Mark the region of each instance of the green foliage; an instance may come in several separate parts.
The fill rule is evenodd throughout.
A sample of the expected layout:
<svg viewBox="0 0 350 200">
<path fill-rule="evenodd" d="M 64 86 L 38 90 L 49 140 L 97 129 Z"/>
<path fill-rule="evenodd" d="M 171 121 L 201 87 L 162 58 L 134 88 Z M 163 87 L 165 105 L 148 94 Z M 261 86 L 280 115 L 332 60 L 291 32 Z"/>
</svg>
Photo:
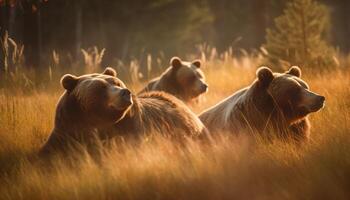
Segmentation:
<svg viewBox="0 0 350 200">
<path fill-rule="evenodd" d="M 334 48 L 330 47 L 325 40 L 326 35 L 329 28 L 329 22 L 330 20 L 328 7 L 313 0 L 293 0 L 287 4 L 287 6 L 283 14 L 275 19 L 275 27 L 272 29 L 267 29 L 266 44 L 263 46 L 266 51 L 267 63 L 275 67 L 284 67 L 292 65 L 298 65 L 304 67 L 330 68 L 336 66 L 336 61 L 334 57 L 335 52 Z"/>
<path fill-rule="evenodd" d="M 133 15 L 139 15 L 143 19 L 135 18 L 133 22 L 129 25 L 130 49 L 134 54 L 143 49 L 147 52 L 155 53 L 163 51 L 165 47 L 168 54 L 176 54 L 183 55 L 197 44 L 204 41 L 204 35 L 210 33 L 211 29 L 210 25 L 212 20 L 211 14 L 206 3 L 204 2 L 180 1 L 160 1 L 157 5 L 154 1 L 149 7 L 143 9 L 143 13 L 134 13 Z M 160 20 L 155 21 L 156 17 Z"/>
</svg>

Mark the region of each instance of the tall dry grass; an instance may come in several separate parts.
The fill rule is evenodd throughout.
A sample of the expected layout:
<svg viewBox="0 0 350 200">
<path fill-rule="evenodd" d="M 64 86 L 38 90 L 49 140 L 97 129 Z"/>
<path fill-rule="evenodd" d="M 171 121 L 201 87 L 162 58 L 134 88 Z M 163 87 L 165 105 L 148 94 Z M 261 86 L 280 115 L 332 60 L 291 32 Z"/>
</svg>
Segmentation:
<svg viewBox="0 0 350 200">
<path fill-rule="evenodd" d="M 311 115 L 312 127 L 311 141 L 301 146 L 297 146 L 276 140 L 271 142 L 258 141 L 223 133 L 215 139 L 212 144 L 204 144 L 189 140 L 185 145 L 180 145 L 160 136 L 150 140 L 145 140 L 138 144 L 120 143 L 103 152 L 99 162 L 86 153 L 79 154 L 70 162 L 58 156 L 49 167 L 42 163 L 32 162 L 31 158 L 44 142 L 53 127 L 53 122 L 55 105 L 62 91 L 57 80 L 53 80 L 54 85 L 47 90 L 32 90 L 26 93 L 20 88 L 15 92 L 10 93 L 4 87 L 0 92 L 0 199 L 350 199 L 350 90 L 350 70 L 338 69 L 333 71 L 320 73 L 304 72 L 303 77 L 309 84 L 312 90 L 326 96 L 326 107 L 318 113 Z M 210 88 L 208 93 L 203 98 L 199 105 L 193 106 L 194 111 L 198 113 L 239 89 L 250 84 L 255 77 L 255 67 L 261 57 L 246 55 L 238 59 L 230 51 L 220 56 L 212 49 L 209 53 L 203 53 L 204 69 Z M 128 84 L 135 92 L 141 87 L 142 83 Z"/>
</svg>

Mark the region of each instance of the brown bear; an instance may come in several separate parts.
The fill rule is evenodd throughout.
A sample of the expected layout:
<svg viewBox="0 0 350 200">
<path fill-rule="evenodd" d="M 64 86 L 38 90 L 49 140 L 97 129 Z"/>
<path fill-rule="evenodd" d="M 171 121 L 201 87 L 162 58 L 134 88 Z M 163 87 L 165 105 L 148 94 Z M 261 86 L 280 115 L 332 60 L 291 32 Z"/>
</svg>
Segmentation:
<svg viewBox="0 0 350 200">
<path fill-rule="evenodd" d="M 237 133 L 242 132 L 248 132 L 264 134 L 268 134 L 273 132 L 276 136 L 284 138 L 292 138 L 301 141 L 309 137 L 310 125 L 308 115 L 321 109 L 324 105 L 325 97 L 316 94 L 309 90 L 309 86 L 301 78 L 301 71 L 298 67 L 294 66 L 284 73 L 273 73 L 268 67 L 262 67 L 257 70 L 257 79 L 250 86 L 238 91 L 231 96 L 200 114 L 199 117 L 211 132 L 215 132 L 220 131 Z"/>
<path fill-rule="evenodd" d="M 61 80 L 61 84 L 65 90 L 58 102 L 56 109 L 55 121 L 54 128 L 49 138 L 39 152 L 45 154 L 53 150 L 62 150 L 72 143 L 87 141 L 98 135 L 98 128 L 107 126 L 111 126 L 117 121 L 124 117 L 125 114 L 132 104 L 131 93 L 119 79 L 115 78 L 116 72 L 110 68 L 106 68 L 102 74 L 97 73 L 84 75 L 79 77 L 68 74 L 64 75 Z"/>
<path fill-rule="evenodd" d="M 123 134 L 136 135 L 142 133 L 148 133 L 155 130 L 164 133 L 169 133 L 175 130 L 179 130 L 189 135 L 199 135 L 202 133 L 206 133 L 206 129 L 197 116 L 188 109 L 182 102 L 171 96 L 163 93 L 155 93 L 145 94 L 138 97 L 132 95 L 123 82 L 116 77 L 116 72 L 111 68 L 107 68 L 102 74 L 95 73 L 77 77 L 73 75 L 67 74 L 61 79 L 61 83 L 65 90 L 58 103 L 56 110 L 55 123 L 54 128 L 48 140 L 42 148 L 41 153 L 49 152 L 52 150 L 62 150 L 69 145 L 75 143 L 88 142 L 96 137 L 103 138 L 104 136 L 103 130 L 107 127 L 111 127 L 115 126 L 115 134 Z"/>
<path fill-rule="evenodd" d="M 202 63 L 198 60 L 191 62 L 186 62 L 177 57 L 173 57 L 170 62 L 170 67 L 160 76 L 150 81 L 146 87 L 139 92 L 139 94 L 150 91 L 163 91 L 173 95 L 186 103 L 195 102 L 201 94 L 207 92 L 208 86 L 205 81 L 205 77 L 204 74 L 200 68 Z"/>
<path fill-rule="evenodd" d="M 136 96 L 132 95 L 133 103 L 130 109 L 126 114 L 123 119 L 114 124 L 113 128 L 104 129 L 103 132 L 108 134 L 108 136 L 123 136 L 129 138 L 135 138 L 142 136 L 156 134 L 178 139 L 182 139 L 188 136 L 195 138 L 207 138 L 208 132 L 206 128 L 196 115 L 180 100 L 169 94 L 162 92 L 149 92 Z"/>
</svg>

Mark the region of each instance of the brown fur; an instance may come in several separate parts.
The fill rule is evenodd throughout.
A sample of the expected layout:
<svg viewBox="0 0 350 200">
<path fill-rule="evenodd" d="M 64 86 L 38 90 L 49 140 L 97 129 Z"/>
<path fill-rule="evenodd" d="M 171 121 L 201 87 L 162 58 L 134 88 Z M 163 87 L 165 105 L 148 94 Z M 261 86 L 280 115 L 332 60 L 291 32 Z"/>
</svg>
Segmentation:
<svg viewBox="0 0 350 200">
<path fill-rule="evenodd" d="M 160 134 L 171 137 L 182 138 L 186 136 L 194 137 L 208 134 L 207 130 L 195 114 L 183 103 L 171 95 L 161 92 L 151 92 L 149 93 L 145 93 L 138 96 L 133 96 L 133 104 L 130 110 L 123 119 L 117 122 L 112 129 L 107 131 L 110 137 L 111 136 L 138 137 L 153 134 Z"/>
<path fill-rule="evenodd" d="M 296 67 L 292 67 L 287 73 L 274 73 L 266 67 L 262 67 L 257 72 L 258 79 L 254 81 L 252 85 L 239 91 L 211 108 L 201 113 L 199 117 L 211 132 L 224 131 L 236 133 L 243 132 L 259 133 L 265 135 L 272 132 L 279 137 L 286 138 L 293 138 L 299 141 L 309 137 L 310 127 L 310 123 L 307 115 L 312 112 L 315 112 L 323 107 L 324 97 L 320 96 L 309 91 L 306 83 L 300 79 L 301 73 L 300 69 Z"/>
<path fill-rule="evenodd" d="M 144 134 L 159 133 L 170 135 L 178 133 L 190 136 L 205 134 L 207 130 L 197 116 L 185 105 L 174 97 L 170 95 L 160 92 L 143 94 L 138 97 L 131 94 L 122 81 L 116 78 L 116 73 L 112 68 L 108 68 L 101 74 L 89 74 L 78 77 L 71 75 L 66 75 L 62 78 L 61 83 L 66 90 L 61 97 L 56 108 L 55 125 L 50 137 L 40 151 L 40 155 L 45 155 L 50 152 L 65 151 L 68 147 L 83 144 L 94 145 L 96 138 L 104 139 L 105 137 L 116 136 L 139 136 Z M 107 132 L 106 129 L 113 130 Z M 112 132 L 110 136 L 108 132 Z"/>
<path fill-rule="evenodd" d="M 204 73 L 200 70 L 201 62 L 197 60 L 190 62 L 185 62 L 180 60 L 180 58 L 175 57 L 171 59 L 170 66 L 161 76 L 154 79 L 150 81 L 146 87 L 139 92 L 139 94 L 146 92 L 153 91 L 163 91 L 173 95 L 178 98 L 186 102 L 186 103 L 193 102 L 202 94 L 206 92 L 208 87 L 205 81 Z"/>
<path fill-rule="evenodd" d="M 61 83 L 65 90 L 58 102 L 56 110 L 54 129 L 46 142 L 39 152 L 43 155 L 53 152 L 65 150 L 68 147 L 80 143 L 88 143 L 100 135 L 97 129 L 106 126 L 111 126 L 117 121 L 123 118 L 132 103 L 130 93 L 125 87 L 124 83 L 115 77 L 116 75 L 115 70 L 108 68 L 101 74 L 89 74 L 78 77 L 67 74 L 62 78 Z"/>
</svg>

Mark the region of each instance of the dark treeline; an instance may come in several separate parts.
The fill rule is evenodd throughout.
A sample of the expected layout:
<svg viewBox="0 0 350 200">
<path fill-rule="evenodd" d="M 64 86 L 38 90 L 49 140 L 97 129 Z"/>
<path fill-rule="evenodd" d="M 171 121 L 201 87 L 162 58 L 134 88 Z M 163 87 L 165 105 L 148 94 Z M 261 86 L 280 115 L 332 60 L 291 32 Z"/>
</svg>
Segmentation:
<svg viewBox="0 0 350 200">
<path fill-rule="evenodd" d="M 156 55 L 162 52 L 167 57 L 174 55 L 182 56 L 193 51 L 197 44 L 205 43 L 217 47 L 220 52 L 230 46 L 237 48 L 252 49 L 258 48 L 264 43 L 266 28 L 273 25 L 273 19 L 282 13 L 286 0 L 200 0 L 196 1 L 182 0 L 0 0 L 0 15 L 1 37 L 7 30 L 10 37 L 19 43 L 24 44 L 26 62 L 27 66 L 43 66 L 48 62 L 46 58 L 54 50 L 72 60 L 81 55 L 80 49 L 95 46 L 106 49 L 104 63 L 112 64 L 115 57 L 124 60 L 134 57 L 145 56 L 145 52 Z M 329 6 L 331 13 L 331 25 L 329 33 L 329 39 L 331 43 L 345 53 L 350 52 L 350 41 L 348 37 L 350 33 L 350 0 L 321 0 Z"/>
</svg>

